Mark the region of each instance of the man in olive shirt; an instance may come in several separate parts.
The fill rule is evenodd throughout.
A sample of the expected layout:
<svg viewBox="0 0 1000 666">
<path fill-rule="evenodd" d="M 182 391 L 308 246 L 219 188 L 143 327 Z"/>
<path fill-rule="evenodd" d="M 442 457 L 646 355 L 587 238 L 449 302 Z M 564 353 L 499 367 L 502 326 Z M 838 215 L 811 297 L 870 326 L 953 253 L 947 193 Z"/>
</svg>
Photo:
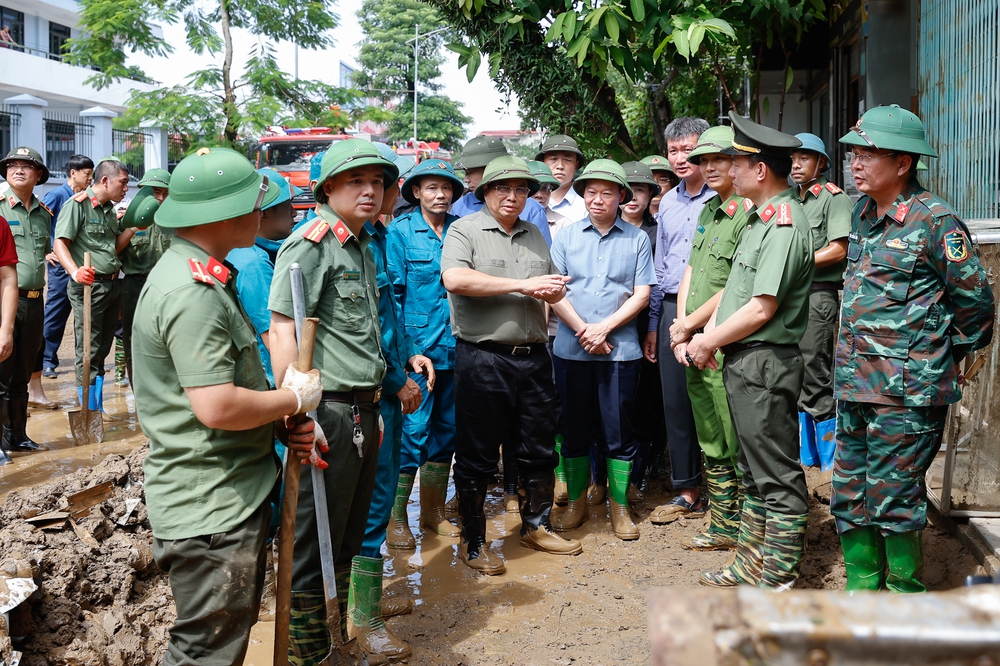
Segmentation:
<svg viewBox="0 0 1000 666">
<path fill-rule="evenodd" d="M 269 392 L 250 322 L 236 297 L 236 270 L 222 259 L 231 249 L 252 244 L 260 221 L 260 208 L 278 194 L 244 157 L 229 149 L 201 149 L 175 167 L 179 191 L 156 212 L 157 223 L 177 230 L 176 239 L 149 276 L 138 301 L 134 331 L 136 405 L 140 424 L 151 445 L 144 463 L 146 503 L 153 532 L 153 555 L 159 567 L 168 572 L 177 614 L 162 663 L 167 666 L 197 663 L 240 666 L 246 656 L 250 630 L 257 620 L 264 577 L 272 497 L 276 497 L 280 461 L 274 451 L 274 435 L 292 426 L 289 444 L 300 460 L 308 457 L 313 441 L 311 419 L 283 416 L 304 413 L 318 404 L 321 392 L 318 372 L 292 373 L 281 389 Z"/>
<path fill-rule="evenodd" d="M 790 152 L 802 144 L 798 139 L 757 124 L 730 112 L 736 137 L 723 152 L 733 155 L 732 175 L 736 192 L 754 202 L 719 304 L 704 333 L 693 336 L 687 347 L 687 361 L 700 368 L 719 367 L 714 354 L 720 347 L 725 355 L 724 382 L 739 444 L 739 461 L 745 492 L 736 560 L 718 572 L 703 572 L 701 583 L 724 588 L 744 583 L 770 588 L 791 587 L 797 578 L 805 543 L 808 501 L 804 471 L 799 463 L 796 430 L 796 405 L 802 381 L 803 361 L 798 346 L 808 322 L 808 294 L 814 268 L 809 223 L 786 181 L 791 168 Z"/>
<path fill-rule="evenodd" d="M 539 186 L 523 159 L 504 155 L 489 162 L 474 195 L 486 205 L 479 211 L 453 222 L 445 239 L 441 260 L 442 280 L 448 292 L 453 333 L 457 339 L 455 365 L 456 450 L 454 472 L 462 530 L 458 557 L 473 569 L 493 576 L 505 572 L 505 563 L 486 546 L 486 520 L 484 507 L 487 485 L 498 466 L 501 444 L 514 448 L 524 494 L 520 506 L 522 546 L 556 554 L 576 555 L 583 551 L 579 541 L 562 539 L 552 531 L 549 517 L 553 503 L 555 454 L 555 393 L 543 301 L 554 304 L 563 298 L 569 277 L 558 275 L 541 232 L 520 218 L 528 198 Z"/>
<path fill-rule="evenodd" d="M 0 318 L 0 340 L 8 335 L 12 345 L 8 355 L 0 361 L 0 424 L 2 428 L 2 449 L 9 451 L 43 451 L 45 447 L 31 440 L 26 434 L 28 402 L 28 383 L 34 367 L 42 340 L 43 316 L 44 312 L 42 296 L 45 285 L 45 258 L 50 246 L 52 212 L 33 194 L 34 188 L 48 180 L 49 172 L 38 152 L 28 147 L 19 147 L 11 150 L 0 163 L 0 173 L 8 183 L 9 189 L 0 201 L 0 216 L 8 221 L 17 251 L 17 297 L 11 296 L 16 302 L 16 316 L 5 310 Z M 0 461 L 7 456 L 0 453 Z"/>
<path fill-rule="evenodd" d="M 101 408 L 104 362 L 113 344 L 120 314 L 121 288 L 117 275 L 121 265 L 118 254 L 132 239 L 132 230 L 127 230 L 123 221 L 117 218 L 113 204 L 122 200 L 127 195 L 129 175 L 124 165 L 115 159 L 104 159 L 95 168 L 93 185 L 64 203 L 57 222 L 54 249 L 57 257 L 73 281 L 68 286 L 69 298 L 73 306 L 76 346 L 75 370 L 78 395 L 82 395 L 82 370 L 84 361 L 91 365 L 91 396 L 97 406 Z M 91 358 L 83 359 L 83 288 L 85 284 L 92 284 Z M 84 267 L 84 253 L 89 251 L 92 256 L 92 267 Z"/>
</svg>

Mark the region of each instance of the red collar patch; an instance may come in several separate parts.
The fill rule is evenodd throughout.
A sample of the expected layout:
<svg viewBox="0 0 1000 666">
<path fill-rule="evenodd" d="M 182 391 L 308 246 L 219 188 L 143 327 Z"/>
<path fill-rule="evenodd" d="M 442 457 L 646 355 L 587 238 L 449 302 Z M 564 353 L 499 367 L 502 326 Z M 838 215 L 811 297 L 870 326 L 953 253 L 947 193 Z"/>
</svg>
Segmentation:
<svg viewBox="0 0 1000 666">
<path fill-rule="evenodd" d="M 315 243 L 319 243 L 324 236 L 330 229 L 330 225 L 324 219 L 320 218 L 304 233 L 304 238 Z"/>
<path fill-rule="evenodd" d="M 904 203 L 899 204 L 894 214 L 893 213 L 893 217 L 898 223 L 903 223 L 909 210 L 909 206 L 907 202 L 902 202 Z"/>
<path fill-rule="evenodd" d="M 230 270 L 226 266 L 219 262 L 214 257 L 210 257 L 207 267 L 207 272 L 225 286 L 227 282 L 230 274 Z"/>
<path fill-rule="evenodd" d="M 818 196 L 822 192 L 823 186 L 817 182 L 809 190 L 814 196 Z"/>
<path fill-rule="evenodd" d="M 336 224 L 333 225 L 333 229 L 336 237 L 341 245 L 343 246 L 352 235 L 350 230 L 342 220 L 338 220 Z"/>
<path fill-rule="evenodd" d="M 193 258 L 188 259 L 192 274 L 194 280 L 209 285 L 213 284 L 213 280 L 205 267 L 200 262 Z"/>
<path fill-rule="evenodd" d="M 99 200 L 96 196 L 92 196 L 91 198 L 90 196 L 90 204 L 91 202 L 93 208 L 97 208 L 101 205 Z"/>
<path fill-rule="evenodd" d="M 750 199 L 746 198 L 743 201 L 743 206 L 746 212 L 749 213 L 753 206 L 753 203 Z"/>
<path fill-rule="evenodd" d="M 731 200 L 724 210 L 727 215 L 732 218 L 735 213 L 738 209 L 739 205 L 735 199 Z"/>
<path fill-rule="evenodd" d="M 776 210 L 773 204 L 769 204 L 766 208 L 758 212 L 759 217 L 765 224 L 769 222 L 776 212 Z"/>
<path fill-rule="evenodd" d="M 827 182 L 825 186 L 832 194 L 836 194 L 843 193 L 841 189 L 833 183 Z"/>
<path fill-rule="evenodd" d="M 791 205 L 787 202 L 779 205 L 777 212 L 777 217 L 776 226 L 792 226 L 792 212 Z"/>
<path fill-rule="evenodd" d="M 8 203 L 11 208 L 13 208 L 18 202 L 14 195 L 12 193 L 8 198 Z"/>
</svg>

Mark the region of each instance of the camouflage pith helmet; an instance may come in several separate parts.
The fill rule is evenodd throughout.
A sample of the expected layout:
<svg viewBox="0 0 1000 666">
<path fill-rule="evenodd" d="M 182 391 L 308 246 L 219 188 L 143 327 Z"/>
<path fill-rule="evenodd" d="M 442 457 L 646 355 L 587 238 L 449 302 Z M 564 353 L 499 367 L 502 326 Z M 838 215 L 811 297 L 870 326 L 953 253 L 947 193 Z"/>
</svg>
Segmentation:
<svg viewBox="0 0 1000 666">
<path fill-rule="evenodd" d="M 509 154 L 505 146 L 499 138 L 484 136 L 478 136 L 466 143 L 462 150 L 460 160 L 455 163 L 455 168 L 466 170 L 486 167 L 492 160 Z"/>
<path fill-rule="evenodd" d="M 486 166 L 482 180 L 475 191 L 475 196 L 479 201 L 484 201 L 486 187 L 492 183 L 514 179 L 525 179 L 530 190 L 529 196 L 535 194 L 539 188 L 538 180 L 532 173 L 523 159 L 515 156 L 505 155 L 493 160 Z"/>
<path fill-rule="evenodd" d="M 154 222 L 154 216 L 160 205 L 156 199 L 151 186 L 143 186 L 129 204 L 123 218 L 124 227 L 129 228 L 135 227 L 142 229 L 149 227 Z"/>
<path fill-rule="evenodd" d="M 921 120 L 913 113 L 894 104 L 889 106 L 881 106 L 867 111 L 850 131 L 838 140 L 843 144 L 865 148 L 889 150 L 933 157 L 939 156 L 926 140 L 925 131 Z"/>
<path fill-rule="evenodd" d="M 348 169 L 366 166 L 381 166 L 385 171 L 387 187 L 398 178 L 399 171 L 395 164 L 383 157 L 377 148 L 372 142 L 361 139 L 348 139 L 334 143 L 327 151 L 322 162 L 321 173 L 314 190 L 314 195 L 317 202 L 326 204 L 327 196 L 323 190 L 323 184 L 330 178 Z"/>
<path fill-rule="evenodd" d="M 49 179 L 49 171 L 42 158 L 39 152 L 29 147 L 21 146 L 12 149 L 4 159 L 0 160 L 0 175 L 6 180 L 9 161 L 23 161 L 33 163 L 35 167 L 41 170 L 42 174 L 36 185 L 44 184 Z"/>
<path fill-rule="evenodd" d="M 536 176 L 540 184 L 548 184 L 558 187 L 562 184 L 553 176 L 550 168 L 542 162 L 535 160 L 527 160 L 526 162 L 532 174 Z"/>
<path fill-rule="evenodd" d="M 165 169 L 159 168 L 155 168 L 146 171 L 142 178 L 138 183 L 139 188 L 148 186 L 169 189 L 171 174 Z"/>
<path fill-rule="evenodd" d="M 611 182 L 622 188 L 626 193 L 625 198 L 619 203 L 623 204 L 631 201 L 634 195 L 624 170 L 618 163 L 607 159 L 598 159 L 588 164 L 574 181 L 573 188 L 577 194 L 583 196 L 587 181 L 596 180 Z"/>
<path fill-rule="evenodd" d="M 573 153 L 577 155 L 581 164 L 585 161 L 585 157 L 575 140 L 567 135 L 558 134 L 547 138 L 542 145 L 539 151 L 535 156 L 535 161 L 544 161 L 544 155 L 548 152 L 560 151 Z"/>
<path fill-rule="evenodd" d="M 464 195 L 465 184 L 454 172 L 450 164 L 442 160 L 424 160 L 414 168 L 401 187 L 401 195 L 407 202 L 417 205 L 418 201 L 413 192 L 412 187 L 419 184 L 422 178 L 432 176 L 449 180 L 453 184 L 452 204 Z"/>
<path fill-rule="evenodd" d="M 725 126 L 710 127 L 710 128 L 701 134 L 697 142 L 695 149 L 690 152 L 686 158 L 689 163 L 697 165 L 701 162 L 702 156 L 713 154 L 723 154 L 726 149 L 731 147 L 734 136 L 732 128 Z"/>
<path fill-rule="evenodd" d="M 659 170 L 673 173 L 673 169 L 666 157 L 659 155 L 650 155 L 641 159 L 640 161 L 647 166 L 654 172 Z"/>
<path fill-rule="evenodd" d="M 660 194 L 661 188 L 655 179 L 652 171 L 647 165 L 640 162 L 633 161 L 622 164 L 622 169 L 625 171 L 627 182 L 631 185 L 641 184 L 650 187 L 650 197 L 654 198 Z"/>
</svg>

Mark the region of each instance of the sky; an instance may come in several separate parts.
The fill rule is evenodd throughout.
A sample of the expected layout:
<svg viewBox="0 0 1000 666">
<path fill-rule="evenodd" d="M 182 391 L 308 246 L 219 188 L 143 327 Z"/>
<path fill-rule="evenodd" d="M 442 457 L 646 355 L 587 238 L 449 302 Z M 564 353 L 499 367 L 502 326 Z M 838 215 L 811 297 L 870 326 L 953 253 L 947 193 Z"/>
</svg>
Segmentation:
<svg viewBox="0 0 1000 666">
<path fill-rule="evenodd" d="M 443 48 L 443 53 L 448 59 L 441 67 L 442 76 L 437 80 L 443 87 L 442 93 L 463 105 L 463 112 L 474 119 L 467 128 L 467 138 L 473 137 L 485 130 L 517 129 L 519 125 L 516 103 L 501 109 L 504 100 L 489 78 L 486 66 L 482 66 L 471 84 L 467 81 L 466 72 L 457 68 L 457 55 Z M 333 85 L 339 85 L 339 60 L 356 67 L 354 59 L 362 33 L 356 15 L 362 0 L 338 0 L 335 9 L 340 18 L 340 25 L 332 33 L 334 46 L 326 51 L 299 51 L 298 70 L 300 78 L 317 79 Z M 182 83 L 187 74 L 212 62 L 209 58 L 198 56 L 186 48 L 184 30 L 179 24 L 163 27 L 165 39 L 174 46 L 176 52 L 165 58 L 152 58 L 139 54 L 132 55 L 128 64 L 137 64 L 153 79 L 165 85 L 174 85 Z M 257 38 L 243 31 L 234 31 L 234 64 L 238 65 L 255 44 Z M 295 73 L 295 49 L 291 44 L 283 43 L 277 47 L 279 65 L 288 73 Z M 413 48 L 404 44 L 400 48 Z"/>
</svg>

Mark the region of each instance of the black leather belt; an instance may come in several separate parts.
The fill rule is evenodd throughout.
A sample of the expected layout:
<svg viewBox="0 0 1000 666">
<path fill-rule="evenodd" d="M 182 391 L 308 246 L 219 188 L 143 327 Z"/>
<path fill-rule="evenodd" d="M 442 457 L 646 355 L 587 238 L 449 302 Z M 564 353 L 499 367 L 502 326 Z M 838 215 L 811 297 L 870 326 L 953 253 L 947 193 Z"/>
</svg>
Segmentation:
<svg viewBox="0 0 1000 666">
<path fill-rule="evenodd" d="M 842 283 L 830 281 L 826 282 L 818 281 L 820 282 L 812 282 L 810 289 L 811 292 L 824 291 L 840 291 L 843 287 Z"/>
<path fill-rule="evenodd" d="M 147 281 L 148 274 L 125 274 L 125 279 L 129 279 L 138 281 L 143 283 Z"/>
<path fill-rule="evenodd" d="M 543 343 L 528 343 L 521 345 L 509 345 L 497 343 L 490 341 L 484 341 L 477 343 L 472 343 L 476 346 L 487 351 L 503 355 L 516 356 L 525 356 L 546 351 L 546 345 Z"/>
<path fill-rule="evenodd" d="M 322 401 L 327 402 L 335 402 L 353 404 L 369 404 L 376 403 L 382 398 L 382 386 L 371 389 L 359 390 L 342 392 L 326 391 L 322 391 Z"/>
<path fill-rule="evenodd" d="M 19 289 L 19 296 L 29 299 L 39 299 L 42 295 L 42 290 L 33 290 Z"/>
<path fill-rule="evenodd" d="M 117 279 L 117 273 L 111 274 L 99 274 L 95 273 L 94 280 L 102 282 L 111 281 Z"/>
<path fill-rule="evenodd" d="M 733 343 L 722 347 L 721 349 L 726 357 L 746 350 L 760 347 L 787 348 L 798 348 L 798 345 L 773 343 L 762 341 L 754 341 L 746 343 Z"/>
</svg>

